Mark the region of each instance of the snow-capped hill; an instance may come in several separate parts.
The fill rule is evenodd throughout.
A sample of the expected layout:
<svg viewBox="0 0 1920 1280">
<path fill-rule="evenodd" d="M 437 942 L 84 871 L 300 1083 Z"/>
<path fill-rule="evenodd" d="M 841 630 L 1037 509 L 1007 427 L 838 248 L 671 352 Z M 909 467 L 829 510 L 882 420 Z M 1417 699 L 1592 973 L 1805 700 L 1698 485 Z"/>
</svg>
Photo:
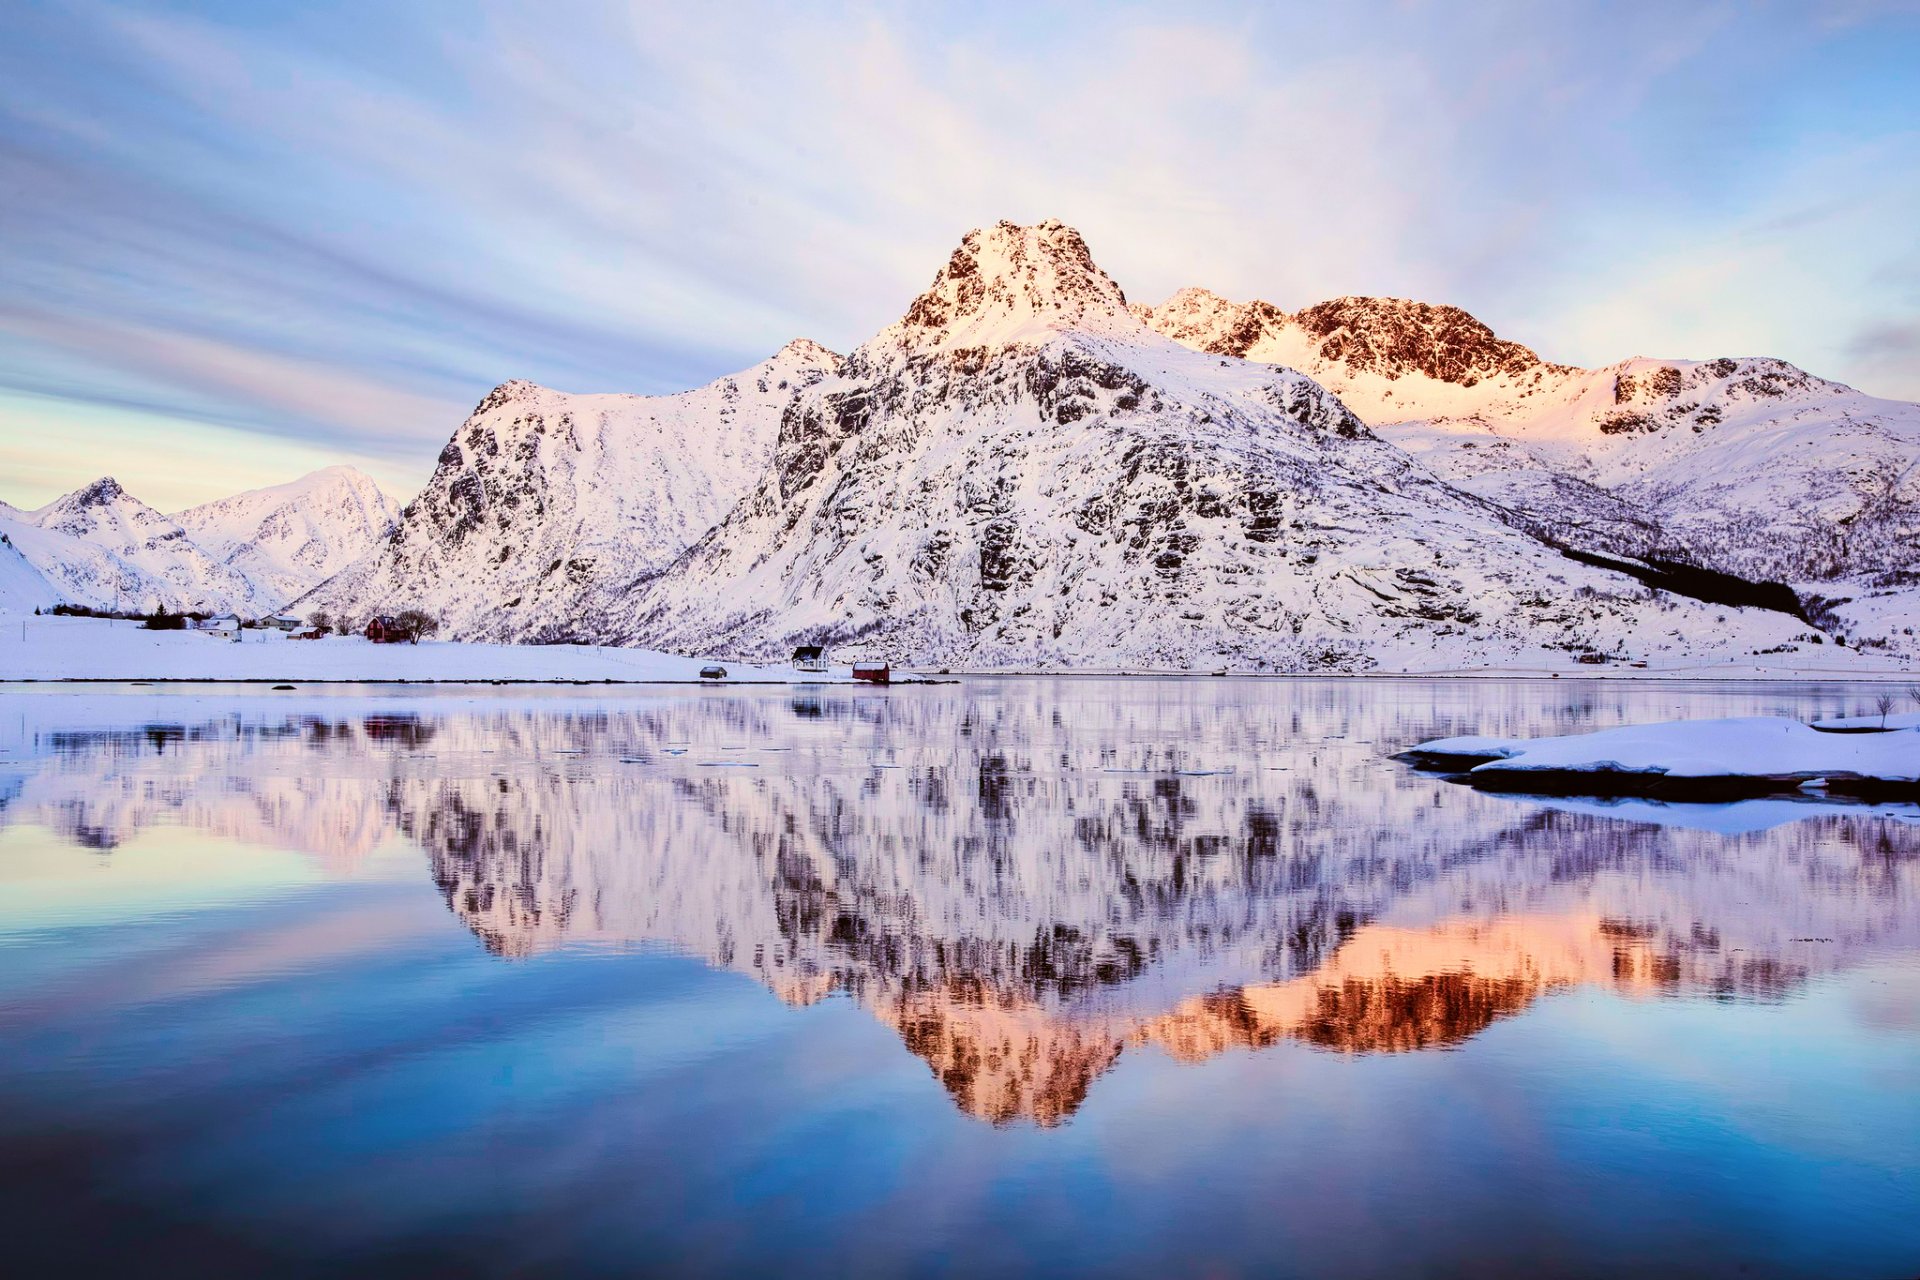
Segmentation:
<svg viewBox="0 0 1920 1280">
<path fill-rule="evenodd" d="M 1750 576 L 1819 584 L 1857 577 L 1865 588 L 1909 581 L 1920 566 L 1920 406 L 1877 399 L 1770 358 L 1683 361 L 1637 358 L 1601 369 L 1574 371 L 1527 402 L 1493 402 L 1472 412 L 1378 427 L 1381 432 L 1452 480 L 1547 523 L 1576 528 L 1592 518 L 1595 501 L 1632 508 L 1641 533 L 1615 545 L 1618 550 L 1687 559 Z M 1837 582 L 1823 594 L 1844 594 Z"/>
<path fill-rule="evenodd" d="M 1134 303 L 1129 310 L 1146 325 L 1181 344 L 1213 354 L 1247 358 L 1250 350 L 1282 331 L 1288 320 L 1286 313 L 1268 303 L 1257 300 L 1241 305 L 1203 288 L 1183 288 L 1157 307 Z"/>
<path fill-rule="evenodd" d="M 0 502 L 0 613 L 22 613 L 49 607 L 62 602 L 60 593 L 26 557 L 13 540 L 12 531 L 20 513 L 6 504 Z"/>
<path fill-rule="evenodd" d="M 177 513 L 175 518 L 198 543 L 253 583 L 257 596 L 273 605 L 286 604 L 363 557 L 393 530 L 400 506 L 363 473 L 349 466 L 332 466 L 285 484 L 249 491 Z"/>
<path fill-rule="evenodd" d="M 1920 406 L 1879 400 L 1776 359 L 1629 360 L 1595 370 L 1552 364 L 1455 308 L 1389 299 L 1340 298 L 1289 314 L 1264 302 L 1238 303 L 1191 288 L 1137 314 L 1156 330 L 1194 349 L 1297 368 L 1322 383 L 1382 436 L 1408 450 L 1446 479 L 1517 511 L 1541 528 L 1602 550 L 1689 560 L 1747 576 L 1815 583 L 1862 577 L 1864 590 L 1907 581 L 1920 569 Z"/>
<path fill-rule="evenodd" d="M 1096 266 L 1079 232 L 1051 219 L 1031 227 L 1003 221 L 990 228 L 969 231 L 926 291 L 915 299 L 900 322 L 879 334 L 867 347 L 877 349 L 899 346 L 920 350 L 999 347 L 1015 343 L 1044 341 L 1052 334 L 1068 330 L 1084 333 L 1131 333 L 1139 327 L 1118 285 Z"/>
<path fill-rule="evenodd" d="M 197 610 L 253 612 L 262 606 L 250 582 L 198 545 L 177 522 L 139 501 L 110 477 L 103 477 L 28 515 L 5 530 L 35 568 L 68 600 L 101 608 Z"/>
<path fill-rule="evenodd" d="M 1147 328 L 1067 228 L 1001 226 L 970 238 L 904 319 L 786 407 L 771 467 L 734 510 L 659 578 L 603 606 L 618 639 L 687 651 L 772 655 L 799 641 L 855 645 L 911 663 L 1028 667 L 1088 666 L 1358 668 L 1381 662 L 1509 659 L 1546 649 L 1711 649 L 1730 640 L 1694 602 L 1656 602 L 1630 579 L 1574 562 L 1512 526 L 1513 516 L 1446 484 L 1371 432 L 1335 396 L 1300 372 L 1193 351 Z M 1744 636 L 1786 637 L 1805 626 L 1779 615 L 1752 618 Z"/>
<path fill-rule="evenodd" d="M 125 540 L 130 537 L 135 540 L 151 531 L 169 531 L 179 528 L 159 513 L 132 498 L 112 476 L 104 476 L 62 497 L 30 514 L 29 518 L 38 526 L 77 537 Z"/>
<path fill-rule="evenodd" d="M 1458 308 L 1392 298 L 1344 297 L 1307 307 L 1291 316 L 1292 324 L 1315 343 L 1319 360 L 1395 380 L 1413 373 L 1441 382 L 1470 386 L 1489 377 L 1517 378 L 1540 371 L 1559 371 L 1565 366 L 1547 365 L 1530 348 L 1499 338 L 1475 317 Z"/>
<path fill-rule="evenodd" d="M 419 607 L 440 616 L 444 634 L 463 639 L 521 640 L 596 633 L 584 611 L 586 600 L 657 572 L 728 511 L 767 468 L 782 409 L 799 391 L 833 372 L 840 358 L 816 343 L 799 339 L 755 366 L 692 391 L 662 396 L 563 393 L 517 379 L 492 390 L 448 442 L 425 489 L 402 513 L 390 538 L 302 601 L 359 619 L 374 613 Z"/>
<path fill-rule="evenodd" d="M 807 373 L 817 370 L 831 370 L 837 367 L 841 359 L 839 355 L 816 341 L 804 337 L 791 340 L 765 364 L 773 367 L 756 374 L 756 389 L 763 393 L 770 388 L 758 385 L 770 376 L 795 371 Z"/>
<path fill-rule="evenodd" d="M 1186 288 L 1157 307 L 1137 306 L 1133 312 L 1158 332 L 1202 351 L 1294 367 L 1372 373 L 1391 381 L 1414 373 L 1436 381 L 1469 385 L 1496 376 L 1517 377 L 1539 369 L 1558 370 L 1524 345 L 1497 337 L 1486 325 L 1460 308 L 1395 298 L 1341 296 L 1290 314 L 1264 301 L 1236 303 L 1204 289 Z"/>
</svg>

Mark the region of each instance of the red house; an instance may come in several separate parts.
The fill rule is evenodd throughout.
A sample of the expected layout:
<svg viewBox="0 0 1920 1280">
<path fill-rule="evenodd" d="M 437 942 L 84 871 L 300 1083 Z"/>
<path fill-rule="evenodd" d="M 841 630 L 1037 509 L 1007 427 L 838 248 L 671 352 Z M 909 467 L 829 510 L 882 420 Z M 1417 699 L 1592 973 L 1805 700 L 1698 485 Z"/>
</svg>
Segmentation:
<svg viewBox="0 0 1920 1280">
<path fill-rule="evenodd" d="M 368 640 L 378 643 L 399 643 L 408 640 L 409 636 L 392 617 L 376 616 L 370 620 L 365 629 L 364 635 Z"/>
<path fill-rule="evenodd" d="M 864 661 L 853 664 L 852 676 L 855 680 L 883 684 L 890 683 L 891 674 L 889 663 L 882 661 Z"/>
</svg>

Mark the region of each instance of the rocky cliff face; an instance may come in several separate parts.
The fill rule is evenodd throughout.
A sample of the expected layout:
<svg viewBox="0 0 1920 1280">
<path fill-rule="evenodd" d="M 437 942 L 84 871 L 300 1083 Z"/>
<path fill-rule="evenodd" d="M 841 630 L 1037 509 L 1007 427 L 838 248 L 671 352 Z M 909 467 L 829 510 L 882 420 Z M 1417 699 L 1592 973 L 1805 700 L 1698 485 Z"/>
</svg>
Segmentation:
<svg viewBox="0 0 1920 1280">
<path fill-rule="evenodd" d="M 1903 588 L 1920 577 L 1920 481 L 1912 464 L 1920 454 L 1920 407 L 1875 399 L 1773 359 L 1631 360 L 1594 370 L 1551 364 L 1456 309 L 1391 299 L 1337 299 L 1289 314 L 1264 302 L 1237 303 L 1191 288 L 1138 313 L 1152 328 L 1192 348 L 1299 368 L 1333 391 L 1382 437 L 1408 450 L 1443 477 L 1593 549 L 1694 562 L 1746 576 L 1796 582 L 1831 595 Z"/>
<path fill-rule="evenodd" d="M 426 487 L 405 509 L 393 534 L 369 556 L 315 592 L 309 602 L 355 619 L 417 607 L 440 616 L 444 634 L 458 638 L 520 641 L 600 634 L 589 601 L 618 597 L 633 583 L 656 573 L 728 511 L 769 464 L 782 407 L 836 367 L 837 356 L 803 339 L 751 368 L 693 391 L 667 396 L 571 395 L 515 380 L 489 393 L 447 444 Z"/>
<path fill-rule="evenodd" d="M 1470 387 L 1489 378 L 1565 372 L 1565 367 L 1549 364 L 1520 344 L 1498 338 L 1487 326 L 1458 308 L 1392 298 L 1342 297 L 1289 314 L 1266 302 L 1235 303 L 1201 288 L 1179 291 L 1159 307 L 1134 307 L 1134 313 L 1157 332 L 1209 353 L 1282 364 L 1315 374 L 1338 371 L 1372 374 L 1388 382 L 1412 375 L 1439 382 Z"/>
<path fill-rule="evenodd" d="M 1474 662 L 1593 646 L 1650 652 L 1715 643 L 1706 611 L 1689 601 L 1653 601 L 1623 578 L 1572 563 L 1521 530 L 1514 515 L 1448 484 L 1370 431 L 1340 400 L 1310 378 L 1285 368 L 1191 351 L 1148 328 L 1068 227 L 1002 225 L 970 235 L 907 314 L 784 407 L 770 466 L 730 513 L 656 580 L 600 603 L 608 635 L 625 643 L 769 657 L 800 641 L 852 646 L 921 665 L 1360 669 L 1444 652 Z M 1756 616 L 1747 633 L 1782 640 L 1798 627 Z"/>
<path fill-rule="evenodd" d="M 387 541 L 311 597 L 350 619 L 415 606 L 441 616 L 448 636 L 516 641 L 571 638 L 762 658 L 814 641 L 931 666 L 1305 669 L 1565 661 L 1576 652 L 1712 660 L 1812 641 L 1803 622 L 1784 613 L 1724 612 L 1562 556 L 1559 549 L 1689 563 L 1749 578 L 1794 582 L 1824 627 L 1893 646 L 1914 641 L 1908 584 L 1920 583 L 1920 407 L 1876 401 L 1773 360 L 1631 361 L 1595 371 L 1552 363 L 1455 308 L 1389 298 L 1341 298 L 1292 312 L 1187 289 L 1157 307 L 1133 307 L 1072 228 L 1052 222 L 971 231 L 899 320 L 843 359 L 803 341 L 747 372 L 674 397 L 572 396 L 517 382 L 498 387 L 449 441 L 434 476 Z"/>
</svg>

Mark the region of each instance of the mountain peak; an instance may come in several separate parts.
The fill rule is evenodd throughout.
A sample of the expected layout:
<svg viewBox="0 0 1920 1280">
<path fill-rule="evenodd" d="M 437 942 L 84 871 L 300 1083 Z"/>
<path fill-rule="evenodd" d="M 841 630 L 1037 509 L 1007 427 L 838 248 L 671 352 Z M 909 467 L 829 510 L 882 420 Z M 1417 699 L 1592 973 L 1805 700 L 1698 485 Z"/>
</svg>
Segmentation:
<svg viewBox="0 0 1920 1280">
<path fill-rule="evenodd" d="M 1261 300 L 1239 304 L 1203 288 L 1183 288 L 1158 306 L 1136 311 L 1150 328 L 1182 344 L 1214 354 L 1287 364 L 1319 377 L 1330 365 L 1347 374 L 1368 373 L 1390 380 L 1417 373 L 1436 381 L 1472 387 L 1483 378 L 1567 370 L 1544 361 L 1528 347 L 1498 337 L 1488 326 L 1461 308 L 1390 297 L 1342 296 L 1289 313 Z"/>
<path fill-rule="evenodd" d="M 926 291 L 915 300 L 890 334 L 913 345 L 941 347 L 996 346 L 1039 340 L 1064 329 L 1136 332 L 1142 326 L 1130 312 L 1122 289 L 1095 264 L 1081 233 L 1055 219 L 1028 226 L 1006 221 L 968 232 Z"/>
<path fill-rule="evenodd" d="M 1529 347 L 1497 337 L 1487 325 L 1460 308 L 1395 298 L 1347 296 L 1323 302 L 1294 313 L 1292 320 L 1319 342 L 1322 357 L 1339 360 L 1354 370 L 1378 372 L 1390 377 L 1416 371 L 1439 381 L 1471 384 L 1482 376 L 1523 373 L 1546 364 Z"/>
<path fill-rule="evenodd" d="M 67 506 L 75 509 L 106 505 L 126 496 L 126 492 L 116 479 L 110 476 L 104 476 L 68 495 L 64 501 Z"/>
<path fill-rule="evenodd" d="M 775 355 L 776 359 L 788 358 L 809 364 L 833 365 L 838 362 L 839 356 L 829 348 L 809 338 L 797 337 L 783 346 Z"/>
<path fill-rule="evenodd" d="M 42 527 L 88 527 L 103 521 L 110 523 L 123 519 L 165 521 L 163 517 L 129 493 L 112 476 L 103 476 L 58 498 L 31 514 L 31 520 Z"/>
<path fill-rule="evenodd" d="M 1158 307 L 1137 309 L 1137 313 L 1148 326 L 1179 343 L 1214 354 L 1247 359 L 1254 349 L 1284 328 L 1290 318 L 1276 306 L 1257 300 L 1242 305 L 1204 288 L 1188 287 L 1176 292 Z"/>
</svg>

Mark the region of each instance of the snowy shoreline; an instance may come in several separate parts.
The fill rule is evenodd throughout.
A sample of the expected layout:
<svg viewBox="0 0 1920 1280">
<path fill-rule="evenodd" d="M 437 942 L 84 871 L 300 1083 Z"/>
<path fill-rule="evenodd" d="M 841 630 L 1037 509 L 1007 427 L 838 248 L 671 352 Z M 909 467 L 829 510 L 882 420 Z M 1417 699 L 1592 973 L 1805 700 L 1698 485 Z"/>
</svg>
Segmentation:
<svg viewBox="0 0 1920 1280">
<path fill-rule="evenodd" d="M 1480 790 L 1552 795 L 1620 796 L 1713 801 L 1776 795 L 1828 794 L 1866 799 L 1912 799 L 1920 796 L 1920 715 L 1851 717 L 1808 724 L 1781 716 L 1676 721 L 1624 726 L 1585 733 L 1534 738 L 1459 736 L 1424 741 L 1398 754 L 1418 767 L 1454 772 L 1456 779 Z"/>
<path fill-rule="evenodd" d="M 298 642 L 275 630 L 246 630 L 239 641 L 193 631 L 151 631 L 132 621 L 14 614 L 0 617 L 0 686 L 45 683 L 217 683 L 572 684 L 811 684 L 847 682 L 851 673 L 844 663 L 827 673 L 805 672 L 786 664 L 589 645 L 523 645 L 430 641 L 415 645 L 374 644 L 356 635 Z M 1845 665 L 1682 662 L 1639 668 L 1566 664 L 1563 668 L 1541 665 L 1344 671 L 1160 670 L 1137 667 L 1045 669 L 939 669 L 896 666 L 896 683 L 951 678 L 1318 680 L 1619 681 L 1914 681 L 1914 673 L 1861 656 Z M 700 668 L 716 662 L 730 671 L 725 681 L 701 681 Z"/>
<path fill-rule="evenodd" d="M 700 671 L 717 660 L 634 649 L 578 645 L 526 646 L 430 641 L 419 644 L 378 644 L 354 635 L 300 641 L 272 629 L 242 631 L 238 641 L 213 632 L 145 630 L 137 621 L 14 615 L 0 619 L 0 685 L 129 683 L 238 684 L 306 683 L 479 684 L 818 684 L 850 681 L 850 671 L 804 672 L 787 664 L 719 662 L 730 673 L 724 681 L 702 680 Z"/>
</svg>

